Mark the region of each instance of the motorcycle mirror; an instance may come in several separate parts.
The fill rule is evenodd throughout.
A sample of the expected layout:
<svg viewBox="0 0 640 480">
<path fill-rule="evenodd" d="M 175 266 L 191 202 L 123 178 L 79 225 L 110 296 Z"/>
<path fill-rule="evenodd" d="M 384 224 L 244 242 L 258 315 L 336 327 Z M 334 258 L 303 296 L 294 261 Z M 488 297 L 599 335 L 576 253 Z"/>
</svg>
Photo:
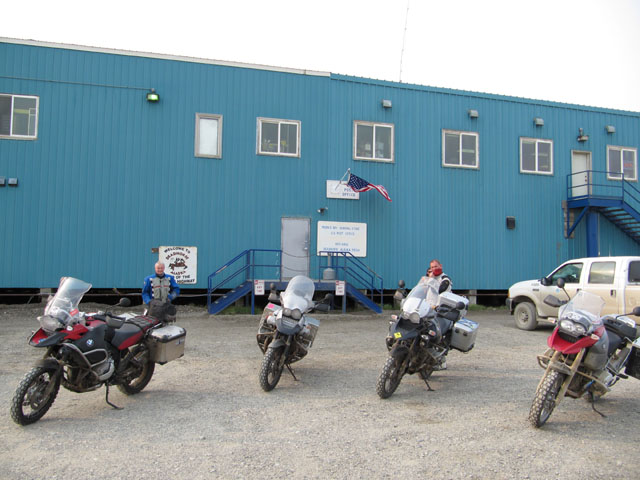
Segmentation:
<svg viewBox="0 0 640 480">
<path fill-rule="evenodd" d="M 131 302 L 129 298 L 124 297 L 122 298 L 121 298 L 117 304 L 117 306 L 124 307 L 129 307 L 131 304 Z"/>
<path fill-rule="evenodd" d="M 271 292 L 268 297 L 269 302 L 276 303 L 280 304 L 280 300 L 279 297 L 275 292 Z"/>
<path fill-rule="evenodd" d="M 632 314 L 634 316 L 640 317 L 640 306 L 637 306 L 633 309 Z"/>
<path fill-rule="evenodd" d="M 465 306 L 464 302 L 460 301 L 456 303 L 456 309 L 458 310 L 462 310 L 466 307 Z"/>
<path fill-rule="evenodd" d="M 404 280 L 400 280 L 398 283 L 399 288 L 403 289 L 404 287 L 405 289 L 405 282 Z"/>
<path fill-rule="evenodd" d="M 562 305 L 567 302 L 562 302 L 561 300 L 556 297 L 552 295 L 547 295 L 543 301 L 546 304 L 553 307 L 558 307 L 562 306 Z"/>
<path fill-rule="evenodd" d="M 557 286 L 560 288 L 564 289 L 565 285 L 565 281 L 564 278 L 561 277 L 557 279 Z"/>
<path fill-rule="evenodd" d="M 323 312 L 327 312 L 330 311 L 330 305 L 329 305 L 325 303 L 319 303 L 315 305 L 315 310 Z"/>
</svg>

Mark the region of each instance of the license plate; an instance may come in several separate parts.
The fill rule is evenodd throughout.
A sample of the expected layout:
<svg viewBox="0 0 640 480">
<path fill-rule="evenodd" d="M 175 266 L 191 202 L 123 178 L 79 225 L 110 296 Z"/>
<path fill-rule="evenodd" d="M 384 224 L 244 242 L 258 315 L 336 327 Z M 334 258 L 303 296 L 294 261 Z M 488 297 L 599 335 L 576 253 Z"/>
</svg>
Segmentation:
<svg viewBox="0 0 640 480">
<path fill-rule="evenodd" d="M 400 332 L 396 332 L 395 334 L 394 332 L 394 338 L 396 338 L 397 339 L 402 337 L 402 334 Z"/>
</svg>

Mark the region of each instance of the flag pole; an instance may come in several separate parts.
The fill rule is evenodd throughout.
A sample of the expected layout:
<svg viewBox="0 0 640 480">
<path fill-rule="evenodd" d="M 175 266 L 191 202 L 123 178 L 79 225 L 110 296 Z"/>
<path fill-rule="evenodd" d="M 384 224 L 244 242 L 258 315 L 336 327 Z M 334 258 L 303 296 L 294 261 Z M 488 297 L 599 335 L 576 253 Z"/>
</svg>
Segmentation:
<svg viewBox="0 0 640 480">
<path fill-rule="evenodd" d="M 350 168 L 348 168 L 339 181 L 338 184 L 336 184 L 333 190 L 336 191 L 337 191 L 338 186 L 343 184 L 342 183 L 343 179 L 348 175 L 350 176 Z M 349 176 L 348 178 L 347 176 L 347 182 L 345 183 L 348 183 Z"/>
</svg>

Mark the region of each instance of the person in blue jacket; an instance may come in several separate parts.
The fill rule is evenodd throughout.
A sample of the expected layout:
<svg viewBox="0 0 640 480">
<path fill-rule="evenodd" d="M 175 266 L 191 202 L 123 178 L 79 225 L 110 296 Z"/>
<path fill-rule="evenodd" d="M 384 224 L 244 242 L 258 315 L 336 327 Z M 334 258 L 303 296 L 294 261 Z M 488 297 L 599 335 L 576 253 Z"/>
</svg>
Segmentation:
<svg viewBox="0 0 640 480">
<path fill-rule="evenodd" d="M 180 289 L 173 275 L 165 273 L 165 264 L 159 261 L 155 265 L 155 274 L 145 278 L 142 293 L 143 302 L 148 305 L 154 299 L 163 302 L 161 303 L 174 300 L 180 294 Z"/>
</svg>

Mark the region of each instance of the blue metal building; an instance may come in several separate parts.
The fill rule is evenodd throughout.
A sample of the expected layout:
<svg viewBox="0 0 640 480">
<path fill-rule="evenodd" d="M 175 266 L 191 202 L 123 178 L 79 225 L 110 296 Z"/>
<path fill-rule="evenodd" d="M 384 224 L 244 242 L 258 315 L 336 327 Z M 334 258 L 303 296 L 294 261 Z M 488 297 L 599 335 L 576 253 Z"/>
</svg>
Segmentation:
<svg viewBox="0 0 640 480">
<path fill-rule="evenodd" d="M 318 278 L 317 222 L 366 224 L 366 256 L 359 259 L 384 279 L 385 288 L 392 289 L 401 278 L 413 283 L 423 274 L 430 258 L 440 258 L 456 289 L 502 290 L 520 279 L 540 276 L 565 259 L 590 255 L 640 255 L 638 231 L 637 151 L 640 146 L 640 113 L 436 88 L 316 72 L 6 39 L 0 39 L 0 208 L 2 212 L 0 288 L 43 288 L 56 286 L 61 275 L 77 276 L 100 288 L 136 288 L 152 270 L 159 245 L 196 246 L 198 278 L 193 288 L 207 288 L 207 276 L 246 249 L 281 249 L 290 240 L 297 242 L 310 276 Z M 327 198 L 327 180 L 340 180 L 347 169 L 372 183 L 385 186 L 393 202 L 388 202 L 373 189 L 356 199 Z M 296 223 L 295 231 L 292 239 L 287 220 Z"/>
</svg>

